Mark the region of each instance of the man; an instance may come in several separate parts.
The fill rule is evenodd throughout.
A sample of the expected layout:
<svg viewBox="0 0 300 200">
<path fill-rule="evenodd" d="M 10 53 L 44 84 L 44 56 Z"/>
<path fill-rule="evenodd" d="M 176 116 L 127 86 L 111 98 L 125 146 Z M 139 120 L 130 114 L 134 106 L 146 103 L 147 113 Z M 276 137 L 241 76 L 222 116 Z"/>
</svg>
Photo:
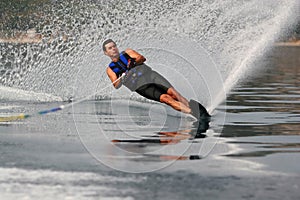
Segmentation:
<svg viewBox="0 0 300 200">
<path fill-rule="evenodd" d="M 192 99 L 189 103 L 179 92 L 177 92 L 174 88 L 165 78 L 145 64 L 146 58 L 137 52 L 131 49 L 127 49 L 120 53 L 115 42 L 111 39 L 107 39 L 102 45 L 104 53 L 109 57 L 110 57 L 112 61 L 109 65 L 106 70 L 108 76 L 113 83 L 115 88 L 117 89 L 123 85 L 124 85 L 132 91 L 134 91 L 146 98 L 166 104 L 170 106 L 176 110 L 180 111 L 184 113 L 191 114 L 197 118 L 206 118 L 210 117 L 206 110 L 202 105 Z"/>
</svg>

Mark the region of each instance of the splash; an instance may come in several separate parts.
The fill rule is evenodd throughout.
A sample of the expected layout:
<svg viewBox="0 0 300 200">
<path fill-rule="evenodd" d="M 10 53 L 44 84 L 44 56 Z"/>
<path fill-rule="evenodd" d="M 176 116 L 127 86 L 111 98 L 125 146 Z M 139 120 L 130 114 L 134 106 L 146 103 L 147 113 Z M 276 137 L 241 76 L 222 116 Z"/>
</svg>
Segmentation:
<svg viewBox="0 0 300 200">
<path fill-rule="evenodd" d="M 147 58 L 150 65 L 165 76 L 187 97 L 196 97 L 212 110 L 226 98 L 226 93 L 255 68 L 253 62 L 263 56 L 284 27 L 288 25 L 287 19 L 295 19 L 293 9 L 295 9 L 297 0 L 250 0 L 244 1 L 234 0 L 224 1 L 212 0 L 208 1 L 196 0 L 160 1 L 156 0 L 136 1 L 105 1 L 101 0 L 91 1 L 76 0 L 71 2 L 61 1 L 52 1 L 41 8 L 39 17 L 36 21 L 36 30 L 42 37 L 39 43 L 10 44 L 4 43 L 0 44 L 1 51 L 0 64 L 1 73 L 0 80 L 3 86 L 17 88 L 22 90 L 49 94 L 66 99 L 71 96 L 78 98 L 93 94 L 110 83 L 105 73 L 105 68 L 110 60 L 103 55 L 100 45 L 103 40 L 111 37 L 118 43 L 121 50 L 128 47 L 139 49 Z M 134 94 L 130 94 L 126 89 L 121 89 L 115 96 L 139 98 Z M 101 97 L 111 96 L 112 87 L 98 94 Z M 204 61 L 209 57 L 209 62 Z M 217 70 L 208 69 L 213 67 Z"/>
<path fill-rule="evenodd" d="M 22 100 L 23 101 L 30 101 L 45 102 L 62 101 L 62 98 L 50 94 L 44 93 L 39 93 L 31 91 L 27 91 L 15 88 L 10 87 L 6 87 L 0 86 L 0 98 L 1 100 L 18 101 Z"/>
</svg>

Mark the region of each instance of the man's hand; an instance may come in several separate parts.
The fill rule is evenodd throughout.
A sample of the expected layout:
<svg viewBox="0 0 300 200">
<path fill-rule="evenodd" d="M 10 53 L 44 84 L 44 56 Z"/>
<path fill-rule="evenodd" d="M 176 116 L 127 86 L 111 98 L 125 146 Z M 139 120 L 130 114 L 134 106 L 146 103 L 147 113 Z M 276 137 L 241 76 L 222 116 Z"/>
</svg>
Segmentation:
<svg viewBox="0 0 300 200">
<path fill-rule="evenodd" d="M 146 60 L 146 58 L 137 52 L 129 48 L 124 51 L 132 58 L 135 59 L 134 61 L 136 64 L 137 65 L 143 64 Z"/>
<path fill-rule="evenodd" d="M 136 62 L 134 58 L 132 58 L 128 60 L 128 69 L 131 69 L 135 67 L 136 66 Z"/>
<path fill-rule="evenodd" d="M 126 73 L 124 73 L 126 72 L 122 73 L 120 80 L 121 80 L 121 83 L 125 83 L 124 82 L 126 78 Z"/>
<path fill-rule="evenodd" d="M 122 74 L 119 78 L 119 80 L 115 86 L 116 89 L 119 89 L 123 84 L 126 80 L 126 73 L 125 72 L 123 73 Z"/>
</svg>

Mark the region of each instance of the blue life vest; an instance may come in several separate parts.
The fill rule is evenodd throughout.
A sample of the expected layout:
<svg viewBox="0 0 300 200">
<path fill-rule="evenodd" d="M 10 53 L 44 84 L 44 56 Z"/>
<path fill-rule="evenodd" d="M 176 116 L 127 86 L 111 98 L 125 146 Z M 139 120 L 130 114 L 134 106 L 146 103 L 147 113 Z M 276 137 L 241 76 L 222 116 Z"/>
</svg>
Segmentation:
<svg viewBox="0 0 300 200">
<path fill-rule="evenodd" d="M 131 58 L 126 52 L 122 51 L 120 54 L 120 57 L 118 61 L 116 62 L 111 62 L 109 65 L 109 66 L 112 70 L 117 76 L 118 77 L 120 77 L 124 72 L 128 71 L 128 70 L 127 66 L 129 61 Z"/>
<path fill-rule="evenodd" d="M 127 67 L 129 60 L 132 59 L 126 52 L 122 51 L 120 54 L 119 60 L 116 62 L 112 62 L 108 65 L 117 76 L 119 78 L 122 74 L 126 72 L 126 75 L 123 84 L 132 91 L 134 91 L 139 87 L 138 83 L 138 79 L 146 73 L 148 73 L 152 69 L 144 64 L 142 64 L 138 65 L 133 68 L 129 69 Z"/>
</svg>

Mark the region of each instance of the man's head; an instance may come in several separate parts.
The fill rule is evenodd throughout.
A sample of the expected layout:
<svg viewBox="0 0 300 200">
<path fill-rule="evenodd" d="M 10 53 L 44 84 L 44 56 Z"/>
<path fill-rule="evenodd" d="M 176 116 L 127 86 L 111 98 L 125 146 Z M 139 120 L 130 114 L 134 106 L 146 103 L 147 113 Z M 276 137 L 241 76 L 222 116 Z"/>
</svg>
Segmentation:
<svg viewBox="0 0 300 200">
<path fill-rule="evenodd" d="M 119 56 L 119 51 L 117 47 L 115 42 L 111 39 L 108 39 L 104 41 L 102 47 L 105 54 L 106 55 L 110 57 L 112 59 L 118 58 Z"/>
</svg>

